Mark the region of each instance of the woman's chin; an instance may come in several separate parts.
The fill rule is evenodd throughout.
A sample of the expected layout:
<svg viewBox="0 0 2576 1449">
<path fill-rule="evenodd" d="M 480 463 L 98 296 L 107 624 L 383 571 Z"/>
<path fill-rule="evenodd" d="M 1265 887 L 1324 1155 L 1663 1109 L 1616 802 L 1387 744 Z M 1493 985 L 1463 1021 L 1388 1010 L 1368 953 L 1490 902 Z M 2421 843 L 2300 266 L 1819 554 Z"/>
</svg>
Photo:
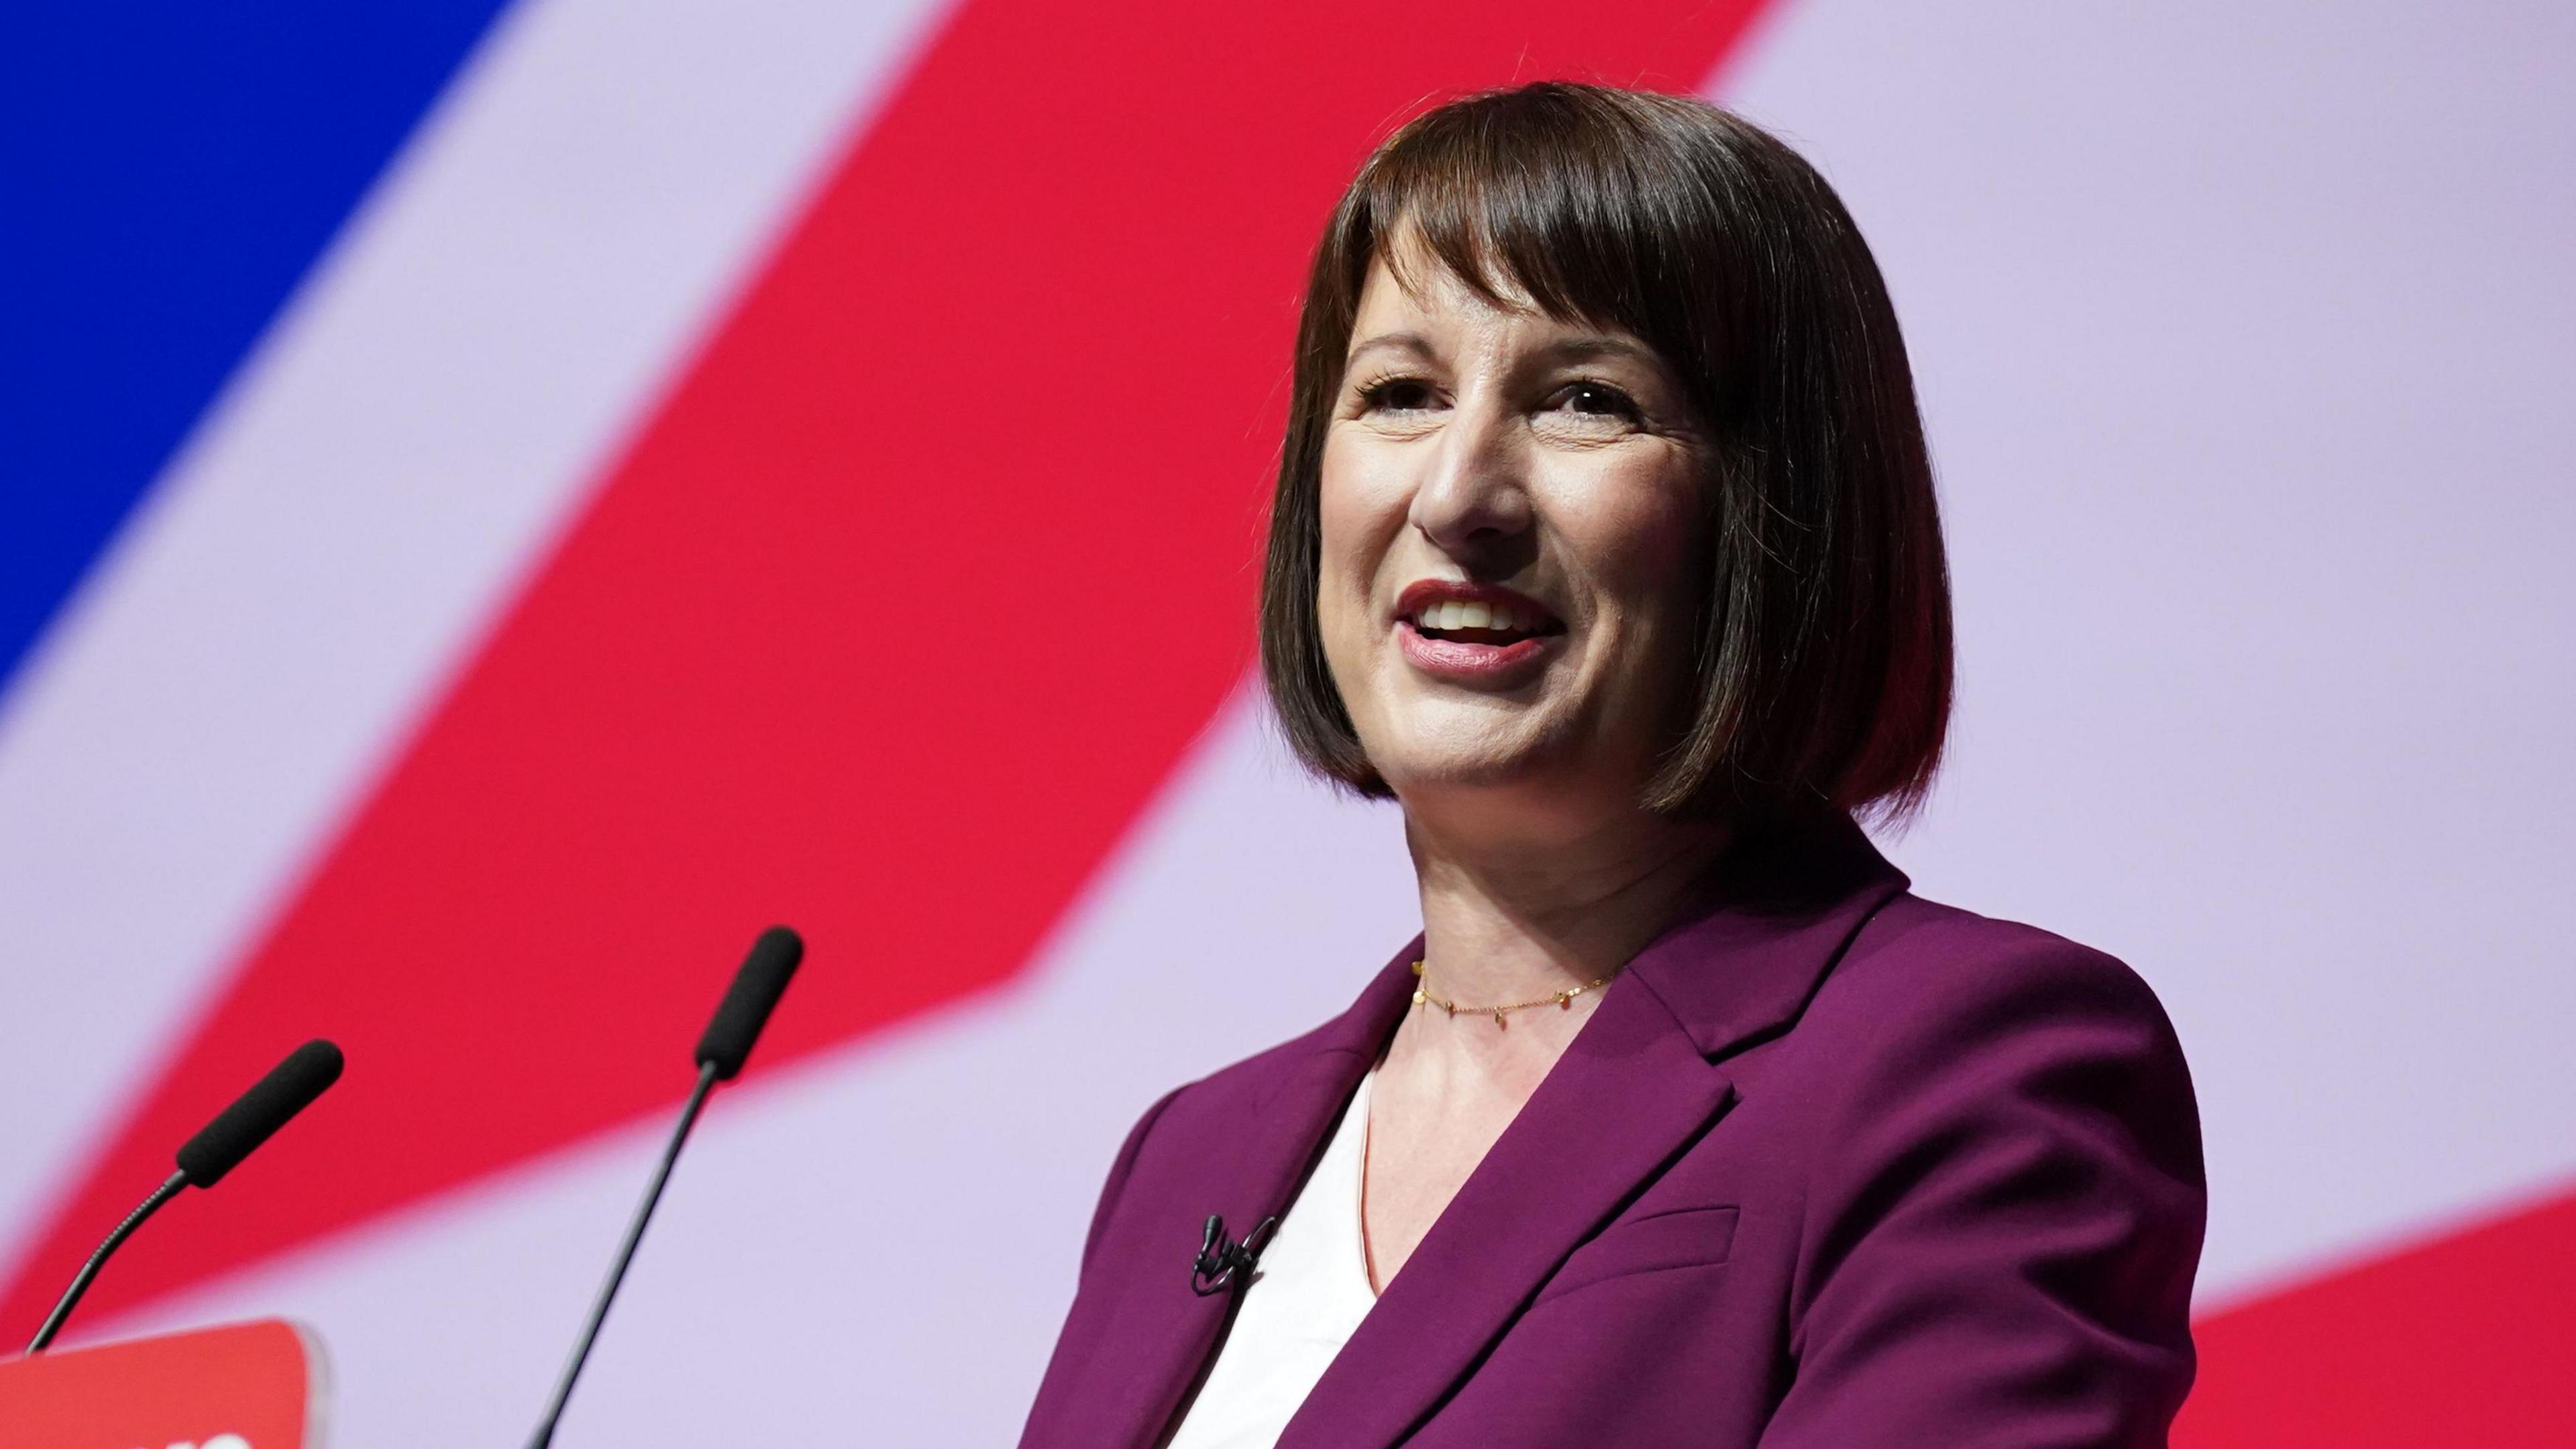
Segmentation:
<svg viewBox="0 0 2576 1449">
<path fill-rule="evenodd" d="M 1435 795 L 1466 793 L 1505 795 L 1515 792 L 1545 793 L 1551 782 L 1563 779 L 1571 763 L 1564 749 L 1542 736 L 1537 738 L 1481 741 L 1470 744 L 1446 741 L 1387 751 L 1371 751 L 1372 762 L 1400 799 L 1427 799 Z"/>
</svg>

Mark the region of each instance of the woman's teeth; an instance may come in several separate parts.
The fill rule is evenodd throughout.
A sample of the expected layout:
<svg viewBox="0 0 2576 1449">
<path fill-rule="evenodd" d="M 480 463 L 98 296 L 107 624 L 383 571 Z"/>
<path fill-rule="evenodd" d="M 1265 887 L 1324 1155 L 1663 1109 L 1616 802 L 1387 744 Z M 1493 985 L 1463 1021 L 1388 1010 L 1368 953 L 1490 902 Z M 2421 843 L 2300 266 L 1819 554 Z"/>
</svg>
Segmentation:
<svg viewBox="0 0 2576 1449">
<path fill-rule="evenodd" d="M 1479 602 L 1450 601 L 1428 606 L 1414 620 L 1418 629 L 1445 631 L 1468 629 L 1512 633 L 1535 629 L 1537 620 L 1523 620 L 1506 607 Z"/>
</svg>

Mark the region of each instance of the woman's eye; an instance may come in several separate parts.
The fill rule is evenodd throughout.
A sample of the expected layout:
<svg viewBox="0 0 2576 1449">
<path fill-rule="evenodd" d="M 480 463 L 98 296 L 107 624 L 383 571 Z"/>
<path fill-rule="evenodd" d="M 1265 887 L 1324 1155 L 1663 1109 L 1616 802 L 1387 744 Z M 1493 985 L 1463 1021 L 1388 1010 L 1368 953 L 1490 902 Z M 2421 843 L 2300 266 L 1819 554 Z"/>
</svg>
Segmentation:
<svg viewBox="0 0 2576 1449">
<path fill-rule="evenodd" d="M 1366 410 L 1412 411 L 1428 407 L 1432 401 L 1432 392 L 1428 385 L 1420 380 L 1407 378 L 1391 378 L 1372 383 L 1360 389 L 1359 395 Z"/>
<path fill-rule="evenodd" d="M 1587 415 L 1635 420 L 1642 415 L 1633 400 L 1617 388 L 1599 382 L 1580 382 L 1567 387 L 1557 395 L 1557 405 L 1564 410 Z"/>
</svg>

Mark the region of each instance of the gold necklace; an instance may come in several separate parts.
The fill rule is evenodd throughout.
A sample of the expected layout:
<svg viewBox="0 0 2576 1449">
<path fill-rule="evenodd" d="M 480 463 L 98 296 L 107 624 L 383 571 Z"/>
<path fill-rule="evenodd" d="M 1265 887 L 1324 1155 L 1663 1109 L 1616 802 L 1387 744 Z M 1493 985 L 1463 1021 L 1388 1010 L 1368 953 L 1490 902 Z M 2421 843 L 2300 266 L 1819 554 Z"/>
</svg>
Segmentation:
<svg viewBox="0 0 2576 1449">
<path fill-rule="evenodd" d="M 1570 1009 L 1571 1001 L 1577 996 L 1603 988 L 1616 973 L 1530 1001 L 1492 1006 L 1465 1007 L 1432 994 L 1423 982 L 1424 962 L 1416 959 L 1411 970 L 1418 982 L 1412 998 L 1414 1006 L 1429 1005 L 1438 1007 L 1453 1018 L 1463 1009 L 1474 1015 L 1491 1014 L 1497 1027 L 1505 1027 L 1507 1013 L 1553 1004 L 1562 1009 Z"/>
</svg>

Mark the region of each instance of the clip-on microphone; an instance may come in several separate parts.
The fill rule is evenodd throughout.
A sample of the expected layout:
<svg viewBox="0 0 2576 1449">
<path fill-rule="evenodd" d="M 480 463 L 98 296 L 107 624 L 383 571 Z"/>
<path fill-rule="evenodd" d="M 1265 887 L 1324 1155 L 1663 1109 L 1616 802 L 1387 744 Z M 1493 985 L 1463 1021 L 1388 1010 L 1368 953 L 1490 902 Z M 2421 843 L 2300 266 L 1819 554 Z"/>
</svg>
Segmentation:
<svg viewBox="0 0 2576 1449">
<path fill-rule="evenodd" d="M 1192 1289 L 1200 1296 L 1212 1296 L 1229 1288 L 1241 1272 L 1247 1285 L 1259 1257 L 1280 1221 L 1275 1215 L 1261 1219 L 1240 1243 L 1225 1241 L 1222 1215 L 1212 1214 L 1205 1221 L 1201 1249 L 1192 1264 Z"/>
</svg>

